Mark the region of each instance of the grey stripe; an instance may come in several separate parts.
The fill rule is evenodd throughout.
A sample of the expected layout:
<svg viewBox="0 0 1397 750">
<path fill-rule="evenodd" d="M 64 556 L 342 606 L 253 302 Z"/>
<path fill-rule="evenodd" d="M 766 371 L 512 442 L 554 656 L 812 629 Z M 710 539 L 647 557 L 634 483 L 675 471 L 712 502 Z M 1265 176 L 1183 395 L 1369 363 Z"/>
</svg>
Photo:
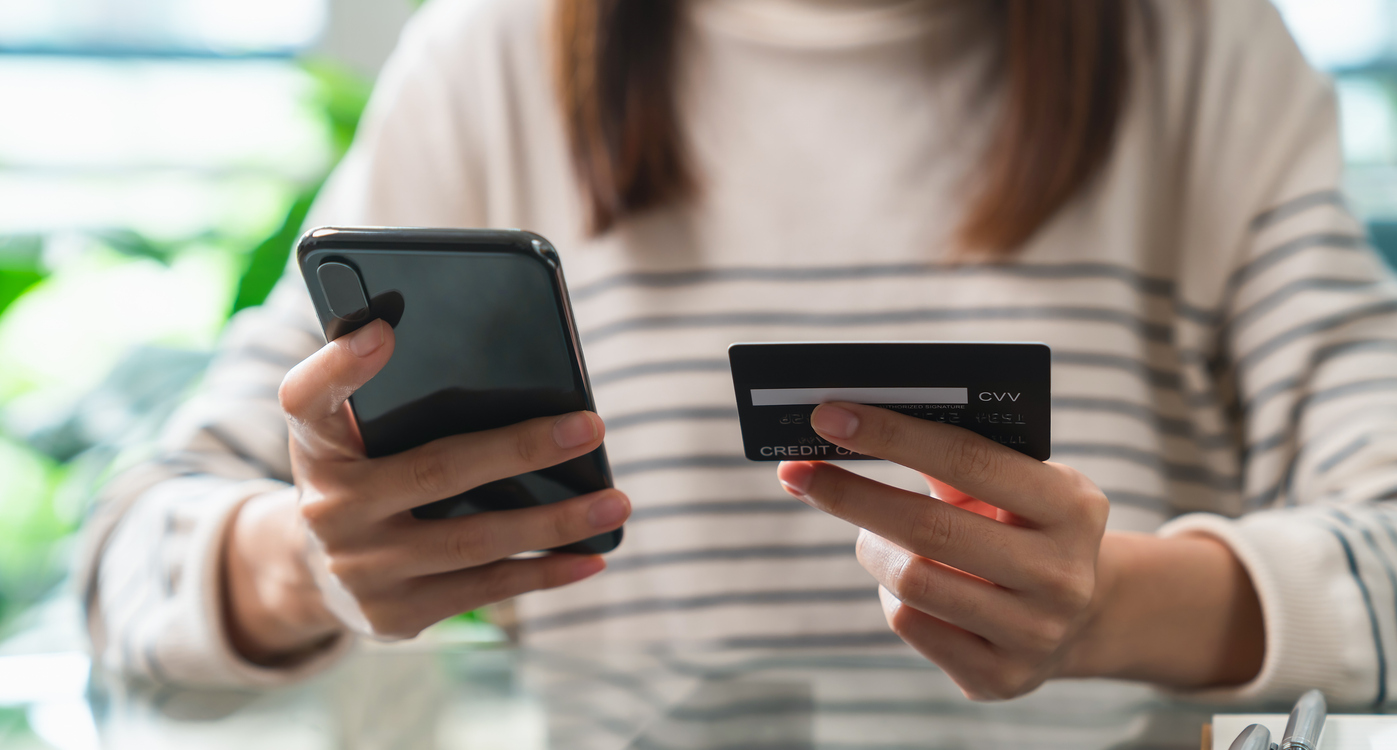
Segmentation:
<svg viewBox="0 0 1397 750">
<path fill-rule="evenodd" d="M 1260 254 L 1233 272 L 1228 279 L 1225 297 L 1228 301 L 1222 308 L 1230 307 L 1230 301 L 1241 286 L 1266 270 L 1293 256 L 1310 249 L 1321 248 L 1344 250 L 1356 250 L 1368 246 L 1365 236 L 1348 233 L 1314 233 L 1296 237 Z"/>
<path fill-rule="evenodd" d="M 1141 360 L 1119 355 L 1054 349 L 1052 353 L 1052 361 L 1056 364 L 1121 370 L 1137 376 L 1155 387 L 1178 390 L 1182 389 L 1182 377 L 1178 372 L 1153 368 Z M 598 387 L 640 377 L 689 372 L 730 372 L 730 363 L 723 358 L 663 360 L 637 364 L 596 373 L 591 378 L 592 386 Z"/>
<path fill-rule="evenodd" d="M 1397 389 L 1397 378 L 1380 378 L 1349 383 L 1313 392 L 1298 400 L 1291 410 L 1289 424 L 1297 424 L 1305 409 L 1315 404 L 1360 393 Z M 1285 493 L 1289 498 L 1289 492 L 1300 456 L 1316 445 L 1322 445 L 1326 437 L 1335 431 L 1346 428 L 1348 424 L 1339 424 L 1318 435 L 1299 448 L 1287 467 L 1285 477 L 1265 490 L 1245 499 L 1249 507 L 1258 507 L 1270 503 Z M 1243 462 L 1250 463 L 1257 454 L 1285 446 L 1295 438 L 1291 431 L 1283 429 L 1246 447 Z"/>
<path fill-rule="evenodd" d="M 1337 207 L 1347 212 L 1348 207 L 1340 190 L 1321 190 L 1299 196 L 1284 202 L 1255 216 L 1250 223 L 1250 230 L 1255 232 L 1316 207 L 1328 205 Z"/>
<path fill-rule="evenodd" d="M 1231 434 L 1197 435 L 1195 425 L 1188 419 L 1165 417 L 1148 406 L 1118 399 L 1079 397 L 1054 397 L 1051 402 L 1054 410 L 1073 411 L 1105 411 L 1135 418 L 1152 426 L 1160 433 L 1190 439 L 1200 447 L 1211 449 L 1234 447 L 1235 442 Z"/>
<path fill-rule="evenodd" d="M 1226 336 L 1243 328 L 1254 320 L 1272 311 L 1289 299 L 1305 291 L 1352 291 L 1380 287 L 1384 282 L 1370 279 L 1320 278 L 1305 278 L 1285 284 L 1235 315 L 1224 326 L 1222 336 Z"/>
<path fill-rule="evenodd" d="M 629 571 L 667 565 L 720 561 L 725 562 L 759 560 L 785 560 L 809 558 L 843 557 L 852 555 L 854 550 L 852 542 L 834 544 L 800 545 L 771 545 L 744 547 L 727 547 L 678 551 L 618 557 L 613 557 L 608 563 L 607 568 L 609 572 Z"/>
<path fill-rule="evenodd" d="M 279 389 L 281 381 L 271 382 L 248 382 L 243 380 L 221 382 L 210 386 L 205 386 L 203 391 L 195 397 L 201 401 L 220 401 L 237 400 L 261 402 L 279 408 Z"/>
<path fill-rule="evenodd" d="M 639 272 L 623 273 L 578 286 L 571 290 L 570 296 L 577 303 L 614 289 L 630 287 L 651 288 L 673 288 L 713 283 L 750 282 L 804 283 L 830 281 L 846 281 L 884 278 L 1000 276 L 1048 280 L 1081 279 L 1116 279 L 1147 295 L 1171 296 L 1177 287 L 1172 279 L 1146 276 L 1127 266 L 1096 262 L 1057 264 L 956 264 L 936 265 L 924 263 L 865 264 L 813 267 L 734 267 L 658 272 Z"/>
<path fill-rule="evenodd" d="M 667 718 L 675 721 L 702 722 L 728 721 L 745 717 L 807 715 L 812 716 L 913 716 L 927 719 L 965 716 L 966 700 L 957 698 L 935 699 L 878 699 L 813 701 L 807 696 L 777 694 L 766 697 L 750 697 L 722 704 L 701 706 L 677 706 L 668 713 Z M 1056 727 L 1077 730 L 1092 728 L 1123 727 L 1133 722 L 1132 713 L 1110 711 L 1104 715 L 1057 711 L 1042 711 L 995 717 L 994 722 L 1000 725 L 1009 724 L 1021 727 Z M 730 747 L 740 750 L 814 750 L 808 742 L 797 741 L 790 744 L 778 744 L 702 745 L 704 750 L 726 750 Z M 891 748 L 937 748 L 945 745 L 907 744 L 888 745 L 880 744 L 851 746 L 868 750 L 887 750 Z M 1016 743 L 1016 747 L 1041 747 L 1040 740 Z M 669 745 L 646 745 L 655 749 L 672 750 Z M 830 746 L 821 743 L 818 750 L 828 750 Z M 1083 747 L 1079 741 L 1073 747 Z"/>
<path fill-rule="evenodd" d="M 523 630 L 533 633 L 596 622 L 608 619 L 665 612 L 686 611 L 733 606 L 769 606 L 799 604 L 817 604 L 874 601 L 878 600 L 877 588 L 873 586 L 844 589 L 820 589 L 737 592 L 686 597 L 659 597 L 586 607 L 528 619 L 523 622 Z"/>
<path fill-rule="evenodd" d="M 279 320 L 288 324 L 295 330 L 305 334 L 309 337 L 318 341 L 321 347 L 326 343 L 324 332 L 316 314 L 312 312 L 308 315 L 302 315 L 289 311 L 285 311 L 279 316 Z"/>
<path fill-rule="evenodd" d="M 1330 526 L 1329 530 L 1339 543 L 1345 555 L 1351 577 L 1358 589 L 1364 602 L 1369 618 L 1372 638 L 1377 659 L 1377 688 L 1374 706 L 1379 707 L 1385 702 L 1387 693 L 1387 664 L 1381 632 L 1372 598 L 1367 586 L 1361 577 L 1352 547 L 1343 533 L 1337 528 Z"/>
<path fill-rule="evenodd" d="M 640 425 L 669 421 L 696 420 L 735 420 L 739 417 L 737 409 L 730 407 L 680 407 L 674 408 L 653 410 L 608 417 L 605 421 L 608 431 L 614 431 Z"/>
<path fill-rule="evenodd" d="M 1370 443 L 1370 437 L 1366 435 L 1361 435 L 1318 463 L 1314 472 L 1318 475 L 1323 475 L 1342 462 L 1355 454 Z"/>
<path fill-rule="evenodd" d="M 754 649 L 770 648 L 776 650 L 806 649 L 812 646 L 836 647 L 843 646 L 893 645 L 902 647 L 895 652 L 865 653 L 827 653 L 763 654 L 733 662 L 714 663 L 693 661 L 690 643 L 677 647 L 667 644 L 657 644 L 655 652 L 669 670 L 683 676 L 713 679 L 727 679 L 755 672 L 774 671 L 813 670 L 830 671 L 835 670 L 908 672 L 938 672 L 939 668 L 919 654 L 912 651 L 908 645 L 885 627 L 874 631 L 741 636 L 701 642 L 708 650 L 726 650 L 741 644 L 751 644 Z"/>
<path fill-rule="evenodd" d="M 1382 526 L 1394 549 L 1397 550 L 1397 528 L 1392 523 L 1387 514 L 1379 512 L 1373 514 L 1380 526 Z"/>
<path fill-rule="evenodd" d="M 660 457 L 616 463 L 612 465 L 613 477 L 631 476 L 644 473 L 680 469 L 719 469 L 744 468 L 762 468 L 762 463 L 750 461 L 743 455 L 720 455 L 700 454 L 682 456 Z"/>
<path fill-rule="evenodd" d="M 687 372 L 728 372 L 730 367 L 729 362 L 725 359 L 690 359 L 670 360 L 644 363 L 598 372 L 590 377 L 591 386 L 598 387 L 633 378 L 654 375 Z"/>
<path fill-rule="evenodd" d="M 1397 377 L 1367 379 L 1330 387 L 1312 393 L 1300 399 L 1292 409 L 1291 422 L 1298 423 L 1301 415 L 1308 406 L 1360 393 L 1365 393 L 1388 390 L 1397 388 Z"/>
<path fill-rule="evenodd" d="M 1183 386 L 1181 373 L 1156 369 L 1137 359 L 1116 355 L 1090 352 L 1060 351 L 1054 349 L 1051 358 L 1054 363 L 1064 365 L 1118 369 L 1138 376 L 1153 386 L 1167 389 L 1182 390 Z"/>
<path fill-rule="evenodd" d="M 901 638 L 889 630 L 870 632 L 834 633 L 783 635 L 740 636 L 705 642 L 702 647 L 718 650 L 739 649 L 765 649 L 769 650 L 788 649 L 859 647 L 904 644 Z M 917 669 L 927 669 L 927 664 L 916 664 Z M 866 663 L 854 668 L 869 668 Z M 877 668 L 887 668 L 886 664 L 878 664 Z"/>
<path fill-rule="evenodd" d="M 1193 423 L 1185 419 L 1165 417 L 1146 406 L 1122 400 L 1079 397 L 1059 397 L 1052 400 L 1053 409 L 1065 411 L 1105 411 L 1135 418 L 1150 425 L 1161 433 L 1188 438 L 1201 447 L 1210 449 L 1232 447 L 1235 443 L 1229 434 L 1197 436 Z M 606 421 L 608 430 L 613 432 L 636 426 L 671 421 L 696 420 L 738 420 L 739 414 L 736 408 L 695 406 L 652 410 L 610 417 Z"/>
<path fill-rule="evenodd" d="M 142 651 L 143 655 L 148 667 L 151 678 L 156 682 L 161 683 L 169 683 L 170 680 L 168 672 L 159 658 L 156 649 L 156 640 L 147 638 L 145 641 Z"/>
<path fill-rule="evenodd" d="M 232 436 L 219 425 L 203 425 L 199 431 L 209 436 L 228 449 L 228 457 L 235 458 L 252 469 L 260 476 L 270 477 L 289 482 L 291 478 L 280 475 L 269 463 L 258 457 L 240 441 Z M 196 453 L 196 451 L 182 451 L 186 454 Z"/>
<path fill-rule="evenodd" d="M 1172 512 L 1170 501 L 1164 497 L 1145 494 L 1127 490 L 1102 489 L 1111 505 L 1118 505 L 1138 508 L 1149 511 L 1159 512 L 1167 516 Z"/>
<path fill-rule="evenodd" d="M 1362 525 L 1341 510 L 1335 509 L 1330 512 L 1347 526 L 1358 531 L 1383 570 L 1387 579 L 1392 596 L 1392 600 L 1394 608 L 1394 625 L 1397 625 L 1397 574 L 1394 570 L 1391 559 L 1384 554 L 1370 530 L 1366 526 Z"/>
<path fill-rule="evenodd" d="M 1312 334 L 1329 331 L 1362 320 L 1390 315 L 1397 312 L 1397 298 L 1350 309 L 1340 313 L 1325 316 L 1296 326 L 1274 336 L 1237 358 L 1237 369 L 1240 373 L 1265 357 L 1290 344 Z"/>
<path fill-rule="evenodd" d="M 1239 489 L 1241 484 L 1240 477 L 1219 475 L 1207 466 L 1171 463 L 1164 460 L 1156 453 L 1117 444 L 1070 443 L 1052 445 L 1053 456 L 1071 455 L 1114 458 L 1131 462 L 1156 471 L 1171 481 L 1199 484 L 1220 490 L 1231 491 Z"/>
<path fill-rule="evenodd" d="M 1361 339 L 1331 344 L 1315 350 L 1311 354 L 1303 375 L 1281 379 L 1259 389 L 1242 404 L 1241 409 L 1244 414 L 1252 414 L 1272 399 L 1288 391 L 1299 388 L 1312 379 L 1311 375 L 1318 366 L 1334 359 L 1349 355 L 1366 353 L 1372 351 L 1389 351 L 1397 353 L 1397 340 L 1377 339 Z"/>
<path fill-rule="evenodd" d="M 640 522 L 658 519 L 691 516 L 819 512 L 809 506 L 793 499 L 785 500 L 755 500 L 699 501 L 659 506 L 636 508 L 626 522 L 631 525 Z"/>
<path fill-rule="evenodd" d="M 1284 497 L 1286 505 L 1296 505 L 1296 499 L 1294 491 L 1295 478 L 1300 466 L 1304 463 L 1309 454 L 1328 446 L 1335 434 L 1347 431 L 1350 425 L 1347 421 L 1340 420 L 1330 425 L 1311 437 L 1292 452 L 1287 461 L 1280 481 L 1278 493 L 1267 493 L 1270 499 Z M 1289 446 L 1298 441 L 1298 435 L 1283 430 L 1256 443 L 1247 455 L 1248 462 L 1254 454 Z"/>
<path fill-rule="evenodd" d="M 937 308 L 848 313 L 753 311 L 641 316 L 623 319 L 597 327 L 582 334 L 584 345 L 594 345 L 615 336 L 632 332 L 739 326 L 846 327 L 957 321 L 1024 321 L 1061 320 L 1116 325 L 1152 342 L 1173 343 L 1173 330 L 1170 325 L 1150 322 L 1127 312 L 1103 308 L 1062 306 L 1025 306 L 1021 307 L 954 308 Z"/>
<path fill-rule="evenodd" d="M 1053 456 L 1074 455 L 1114 458 L 1129 461 L 1154 470 L 1171 481 L 1201 484 L 1217 489 L 1236 490 L 1240 484 L 1239 478 L 1218 475 L 1205 466 L 1168 463 L 1155 453 L 1116 444 L 1078 443 L 1052 444 Z M 619 477 L 651 472 L 684 469 L 763 468 L 763 462 L 754 462 L 741 455 L 699 455 L 659 457 L 613 464 L 613 476 Z"/>
<path fill-rule="evenodd" d="M 303 358 L 293 355 L 284 353 L 260 344 L 253 343 L 229 349 L 219 355 L 218 359 L 222 361 L 229 361 L 241 359 L 249 359 L 274 365 L 286 370 L 290 369 L 301 362 Z"/>
</svg>

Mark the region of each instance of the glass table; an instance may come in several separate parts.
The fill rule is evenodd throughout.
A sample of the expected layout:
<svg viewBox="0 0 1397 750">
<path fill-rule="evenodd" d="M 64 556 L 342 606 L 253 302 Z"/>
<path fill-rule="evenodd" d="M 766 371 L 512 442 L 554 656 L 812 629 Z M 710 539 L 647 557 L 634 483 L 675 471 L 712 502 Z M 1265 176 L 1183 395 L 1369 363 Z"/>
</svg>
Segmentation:
<svg viewBox="0 0 1397 750">
<path fill-rule="evenodd" d="M 264 691 L 190 690 L 121 680 L 92 671 L 80 650 L 0 654 L 0 748 L 254 750 L 340 748 L 515 750 L 633 750 L 804 749 L 1018 748 L 1092 750 L 1194 750 L 1214 707 L 1177 702 L 1141 685 L 1106 681 L 1058 681 L 1022 699 L 1000 703 L 970 703 L 943 673 L 908 649 L 891 646 L 770 651 L 671 651 L 594 646 L 551 650 L 430 640 L 390 646 L 366 645 L 325 673 L 302 684 Z"/>
</svg>

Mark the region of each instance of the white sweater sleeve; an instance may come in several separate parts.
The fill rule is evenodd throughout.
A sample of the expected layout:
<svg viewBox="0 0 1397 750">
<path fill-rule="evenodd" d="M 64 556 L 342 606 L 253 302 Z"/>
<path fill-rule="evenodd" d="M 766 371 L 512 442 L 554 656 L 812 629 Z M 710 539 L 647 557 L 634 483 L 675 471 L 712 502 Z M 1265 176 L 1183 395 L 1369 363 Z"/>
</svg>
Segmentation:
<svg viewBox="0 0 1397 750">
<path fill-rule="evenodd" d="M 106 487 L 84 529 L 84 544 L 78 567 L 95 658 L 108 670 L 182 685 L 272 685 L 297 678 L 324 666 L 351 644 L 349 638 L 340 638 L 290 669 L 262 669 L 239 657 L 227 639 L 222 606 L 221 551 L 229 523 L 243 502 L 262 493 L 289 491 L 290 474 L 287 433 L 275 393 L 286 370 L 319 347 L 322 338 L 307 317 L 309 303 L 303 292 L 284 282 L 266 306 L 246 311 L 235 318 L 198 393 L 179 410 L 164 433 L 158 457 L 121 475 Z"/>
<path fill-rule="evenodd" d="M 1200 206 L 1207 202 L 1240 216 L 1234 260 L 1219 275 L 1214 371 L 1230 388 L 1241 434 L 1244 475 L 1240 519 L 1211 514 L 1186 515 L 1163 527 L 1161 534 L 1207 533 L 1227 543 L 1252 576 L 1265 617 L 1266 655 L 1258 677 L 1236 690 L 1209 692 L 1209 699 L 1289 699 L 1310 688 L 1322 688 L 1333 704 L 1373 706 L 1393 702 L 1397 664 L 1397 464 L 1397 281 L 1371 248 L 1340 195 L 1342 165 L 1333 97 L 1328 82 L 1308 68 L 1268 2 L 1216 2 L 1215 44 L 1202 76 L 1193 195 Z M 1207 228 L 1225 227 L 1227 218 L 1199 207 L 1194 215 Z"/>
<path fill-rule="evenodd" d="M 292 270 L 282 280 L 265 305 L 242 312 L 231 322 L 214 361 L 195 396 L 176 413 L 165 431 L 157 458 L 122 474 L 104 489 L 85 528 L 77 568 L 95 657 L 110 671 L 189 685 L 270 685 L 296 680 L 329 664 L 352 643 L 343 636 L 294 667 L 260 668 L 240 658 L 231 646 L 224 628 L 220 557 L 227 526 L 243 502 L 261 493 L 288 491 L 292 480 L 286 427 L 276 392 L 289 369 L 325 344 L 299 274 Z M 465 24 L 473 35 L 489 37 L 490 31 L 471 19 L 472 2 L 434 2 L 411 21 L 396 52 L 384 68 L 354 144 L 313 207 L 308 225 L 472 226 L 481 223 L 478 193 L 469 190 L 471 127 L 459 109 L 464 97 L 455 60 L 441 59 Z"/>
</svg>

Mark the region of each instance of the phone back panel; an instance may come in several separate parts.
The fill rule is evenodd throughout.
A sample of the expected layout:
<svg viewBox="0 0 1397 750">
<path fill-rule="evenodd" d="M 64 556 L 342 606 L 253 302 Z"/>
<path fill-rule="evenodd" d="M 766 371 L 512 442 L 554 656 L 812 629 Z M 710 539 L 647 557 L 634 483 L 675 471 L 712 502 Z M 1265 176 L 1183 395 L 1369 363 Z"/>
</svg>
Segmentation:
<svg viewBox="0 0 1397 750">
<path fill-rule="evenodd" d="M 446 436 L 496 428 L 537 417 L 594 409 L 557 255 L 543 239 L 525 232 L 474 230 L 333 230 L 312 231 L 303 241 L 297 258 L 328 340 L 339 337 L 378 317 L 386 320 L 395 330 L 395 350 L 387 366 L 349 398 L 369 457 L 389 456 Z M 613 486 L 603 447 L 551 468 L 497 481 L 413 510 L 418 518 L 441 518 L 546 504 Z M 317 270 L 324 262 L 343 263 L 357 272 L 372 313 L 350 320 L 334 316 Z M 620 543 L 619 529 L 565 549 L 574 552 L 605 552 Z"/>
</svg>

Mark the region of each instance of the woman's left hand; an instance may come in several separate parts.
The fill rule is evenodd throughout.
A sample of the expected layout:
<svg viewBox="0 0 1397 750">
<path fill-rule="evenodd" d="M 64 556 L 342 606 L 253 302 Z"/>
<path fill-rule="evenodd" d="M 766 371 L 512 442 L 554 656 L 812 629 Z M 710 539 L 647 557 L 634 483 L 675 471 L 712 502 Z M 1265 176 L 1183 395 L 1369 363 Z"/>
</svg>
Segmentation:
<svg viewBox="0 0 1397 750">
<path fill-rule="evenodd" d="M 888 486 L 822 462 L 784 462 L 777 473 L 786 490 L 809 504 L 862 528 L 856 548 L 859 562 L 877 579 L 886 619 L 895 633 L 945 670 L 971 699 L 1006 699 L 1027 693 L 1049 678 L 1069 673 L 1068 663 L 1091 622 L 1099 600 L 1097 568 L 1109 506 L 1106 495 L 1081 473 L 1063 464 L 1038 461 L 967 430 L 866 405 L 821 404 L 810 421 L 820 436 L 845 449 L 895 462 L 926 474 L 936 498 Z"/>
</svg>

